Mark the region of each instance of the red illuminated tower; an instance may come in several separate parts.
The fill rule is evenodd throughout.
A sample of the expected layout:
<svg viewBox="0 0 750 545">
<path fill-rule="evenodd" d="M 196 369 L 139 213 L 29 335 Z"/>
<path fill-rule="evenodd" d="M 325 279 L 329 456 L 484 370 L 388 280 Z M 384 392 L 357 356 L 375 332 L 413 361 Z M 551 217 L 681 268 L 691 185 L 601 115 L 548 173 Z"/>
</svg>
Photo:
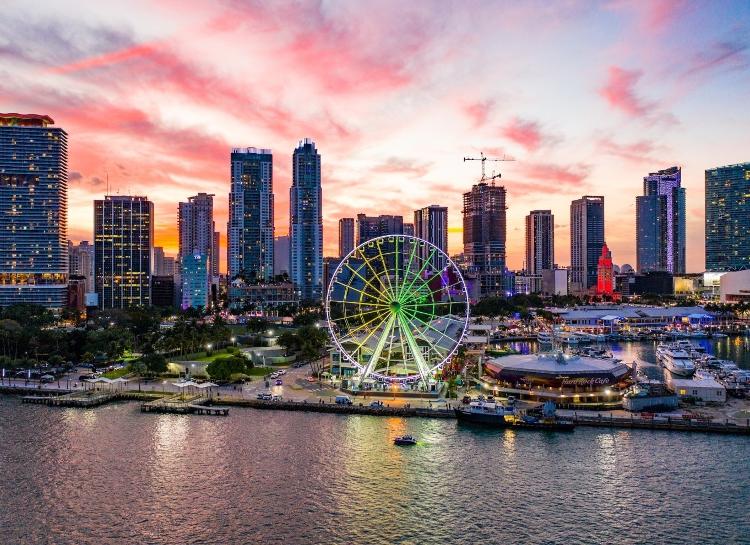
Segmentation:
<svg viewBox="0 0 750 545">
<path fill-rule="evenodd" d="M 598 260 L 597 277 L 597 295 L 612 295 L 614 290 L 613 287 L 613 264 L 610 250 L 605 243 L 602 247 L 602 253 Z"/>
</svg>

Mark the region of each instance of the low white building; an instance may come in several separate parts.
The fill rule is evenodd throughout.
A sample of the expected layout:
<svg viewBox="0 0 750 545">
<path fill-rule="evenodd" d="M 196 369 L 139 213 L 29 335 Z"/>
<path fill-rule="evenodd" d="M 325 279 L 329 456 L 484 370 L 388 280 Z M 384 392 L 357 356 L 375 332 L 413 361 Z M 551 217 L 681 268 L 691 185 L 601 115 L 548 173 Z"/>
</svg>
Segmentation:
<svg viewBox="0 0 750 545">
<path fill-rule="evenodd" d="M 742 271 L 727 272 L 721 275 L 719 279 L 720 287 L 719 286 L 720 302 L 725 303 L 736 303 L 750 301 L 750 270 L 740 270 Z"/>
<path fill-rule="evenodd" d="M 692 397 L 707 402 L 713 402 L 722 403 L 726 402 L 726 388 L 712 377 L 708 376 L 697 375 L 690 379 L 682 379 L 672 378 L 669 382 L 669 386 L 673 389 L 675 394 L 680 398 Z"/>
</svg>

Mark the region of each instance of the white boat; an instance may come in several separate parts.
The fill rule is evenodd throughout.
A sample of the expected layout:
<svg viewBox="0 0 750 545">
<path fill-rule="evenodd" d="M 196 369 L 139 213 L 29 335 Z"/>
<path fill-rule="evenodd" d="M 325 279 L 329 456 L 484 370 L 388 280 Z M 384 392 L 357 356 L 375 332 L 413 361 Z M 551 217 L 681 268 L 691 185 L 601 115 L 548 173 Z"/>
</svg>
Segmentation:
<svg viewBox="0 0 750 545">
<path fill-rule="evenodd" d="M 688 334 L 690 338 L 706 338 L 709 336 L 702 330 L 694 330 Z"/>
<path fill-rule="evenodd" d="M 544 331 L 540 331 L 537 335 L 537 341 L 541 344 L 550 344 L 550 346 L 553 342 L 553 336 L 550 332 Z"/>
<path fill-rule="evenodd" d="M 566 332 L 562 332 L 558 334 L 558 338 L 562 344 L 578 344 L 580 341 L 579 336 L 574 333 Z"/>
<path fill-rule="evenodd" d="M 686 377 L 692 376 L 696 370 L 695 365 L 688 352 L 675 346 L 671 346 L 662 349 L 657 355 L 662 365 L 674 375 Z"/>
</svg>

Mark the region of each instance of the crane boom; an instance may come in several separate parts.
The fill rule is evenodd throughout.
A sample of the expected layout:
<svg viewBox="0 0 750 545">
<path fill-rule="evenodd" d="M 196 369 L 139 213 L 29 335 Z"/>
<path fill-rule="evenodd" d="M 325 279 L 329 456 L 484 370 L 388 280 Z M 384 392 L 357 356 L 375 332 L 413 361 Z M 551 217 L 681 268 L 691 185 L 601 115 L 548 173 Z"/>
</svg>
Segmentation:
<svg viewBox="0 0 750 545">
<path fill-rule="evenodd" d="M 481 161 L 481 176 L 480 183 L 487 181 L 485 163 L 487 161 L 496 162 L 515 161 L 515 159 L 504 156 L 501 158 L 489 158 L 485 156 L 483 152 L 480 152 L 480 157 L 464 157 L 463 160 L 464 162 L 469 161 Z M 501 174 L 494 174 L 488 179 L 494 182 L 494 180 L 500 178 Z"/>
</svg>

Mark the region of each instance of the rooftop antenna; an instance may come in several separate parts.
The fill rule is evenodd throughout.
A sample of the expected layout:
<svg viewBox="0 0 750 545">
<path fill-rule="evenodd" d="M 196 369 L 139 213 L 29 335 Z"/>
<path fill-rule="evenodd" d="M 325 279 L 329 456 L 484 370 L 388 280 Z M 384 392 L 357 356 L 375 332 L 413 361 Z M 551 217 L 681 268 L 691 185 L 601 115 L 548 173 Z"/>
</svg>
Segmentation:
<svg viewBox="0 0 750 545">
<path fill-rule="evenodd" d="M 106 195 L 109 195 L 110 189 L 108 175 L 108 171 L 105 170 L 106 188 Z"/>
<path fill-rule="evenodd" d="M 496 162 L 515 161 L 515 159 L 504 155 L 502 158 L 489 158 L 485 156 L 483 152 L 480 152 L 480 157 L 464 157 L 463 160 L 464 162 L 469 161 L 481 161 L 481 174 L 480 183 L 485 183 L 489 180 L 493 186 L 495 179 L 501 178 L 501 173 L 495 174 L 493 170 L 492 176 L 488 178 L 486 175 L 485 161 L 489 161 Z"/>
</svg>

